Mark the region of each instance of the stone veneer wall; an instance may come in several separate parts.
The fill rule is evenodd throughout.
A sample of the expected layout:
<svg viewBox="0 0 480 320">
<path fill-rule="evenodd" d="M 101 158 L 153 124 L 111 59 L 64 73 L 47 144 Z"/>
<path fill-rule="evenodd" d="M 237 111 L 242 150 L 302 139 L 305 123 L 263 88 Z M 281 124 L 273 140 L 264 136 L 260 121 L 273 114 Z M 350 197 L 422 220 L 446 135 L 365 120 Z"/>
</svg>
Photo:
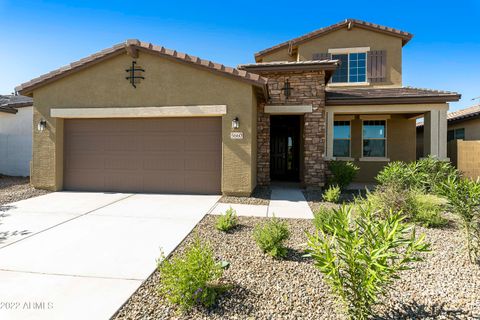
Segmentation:
<svg viewBox="0 0 480 320">
<path fill-rule="evenodd" d="M 262 72 L 261 75 L 270 78 L 268 83 L 270 99 L 267 104 L 270 105 L 312 105 L 313 109 L 312 113 L 305 114 L 303 131 L 304 151 L 303 157 L 304 165 L 304 174 L 303 181 L 305 186 L 314 188 L 323 186 L 325 182 L 325 173 L 326 165 L 324 159 L 326 139 L 325 96 L 325 75 L 324 71 L 290 71 L 288 72 Z M 268 185 L 270 181 L 270 119 L 269 115 L 264 113 L 264 104 L 260 104 L 258 108 L 257 127 L 258 125 L 257 140 L 257 179 L 259 185 Z M 291 93 L 289 98 L 287 99 L 284 94 L 283 88 L 287 79 L 289 80 L 291 88 Z"/>
</svg>

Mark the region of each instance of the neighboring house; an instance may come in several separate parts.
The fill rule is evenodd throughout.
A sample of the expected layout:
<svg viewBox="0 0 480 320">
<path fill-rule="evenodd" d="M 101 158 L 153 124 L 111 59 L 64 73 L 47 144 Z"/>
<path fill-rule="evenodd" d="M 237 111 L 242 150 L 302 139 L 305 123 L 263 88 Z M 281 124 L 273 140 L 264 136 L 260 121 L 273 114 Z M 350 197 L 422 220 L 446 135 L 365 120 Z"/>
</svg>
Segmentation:
<svg viewBox="0 0 480 320">
<path fill-rule="evenodd" d="M 463 140 L 467 141 L 476 140 L 480 140 L 480 105 L 476 105 L 468 108 L 448 113 L 447 118 L 447 142 L 455 140 Z M 423 154 L 423 137 L 424 125 L 422 121 L 417 124 L 417 157 L 421 157 Z"/>
<path fill-rule="evenodd" d="M 448 130 L 447 133 L 447 155 L 454 165 L 467 176 L 475 179 L 480 178 L 480 105 L 476 105 L 468 108 L 452 112 L 447 115 Z M 424 125 L 423 121 L 417 124 L 417 157 L 420 158 L 423 153 Z"/>
<path fill-rule="evenodd" d="M 34 135 L 31 183 L 36 187 L 58 190 L 219 193 L 239 195 L 249 195 L 257 184 L 267 185 L 276 180 L 299 181 L 303 186 L 316 188 L 325 185 L 328 160 L 351 160 L 360 166 L 358 182 L 369 182 L 384 165 L 393 160 L 415 161 L 416 118 L 425 117 L 428 134 L 425 139 L 426 153 L 446 159 L 446 118 L 449 102 L 459 100 L 459 93 L 402 87 L 402 49 L 413 37 L 409 33 L 361 21 L 349 19 L 259 52 L 255 56 L 256 63 L 243 65 L 235 69 L 182 53 L 136 40 L 129 40 L 23 84 L 16 89 L 21 93 L 34 98 Z"/>
<path fill-rule="evenodd" d="M 15 176 L 30 176 L 30 163 L 32 156 L 32 130 L 33 102 L 30 97 L 15 95 L 0 95 L 0 174 Z"/>
</svg>

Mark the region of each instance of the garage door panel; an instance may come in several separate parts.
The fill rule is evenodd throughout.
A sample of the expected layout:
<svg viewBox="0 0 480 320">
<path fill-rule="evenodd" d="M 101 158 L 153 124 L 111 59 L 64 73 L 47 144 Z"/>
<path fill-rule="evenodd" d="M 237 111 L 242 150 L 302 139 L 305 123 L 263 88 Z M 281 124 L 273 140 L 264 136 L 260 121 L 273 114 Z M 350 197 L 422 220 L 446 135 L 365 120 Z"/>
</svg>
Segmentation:
<svg viewBox="0 0 480 320">
<path fill-rule="evenodd" d="M 183 137 L 173 134 L 167 135 L 150 135 L 144 136 L 144 147 L 143 149 L 148 152 L 150 151 L 167 152 L 173 151 L 176 152 L 181 152 L 184 148 L 184 144 L 185 139 Z"/>
<path fill-rule="evenodd" d="M 185 159 L 176 155 L 158 153 L 156 156 L 149 156 L 144 159 L 143 164 L 143 169 L 147 171 L 183 171 L 185 168 Z"/>
<path fill-rule="evenodd" d="M 221 118 L 159 118 L 155 119 L 75 119 L 65 120 L 64 188 L 73 190 L 131 192 L 210 193 L 219 193 L 221 182 Z"/>
</svg>

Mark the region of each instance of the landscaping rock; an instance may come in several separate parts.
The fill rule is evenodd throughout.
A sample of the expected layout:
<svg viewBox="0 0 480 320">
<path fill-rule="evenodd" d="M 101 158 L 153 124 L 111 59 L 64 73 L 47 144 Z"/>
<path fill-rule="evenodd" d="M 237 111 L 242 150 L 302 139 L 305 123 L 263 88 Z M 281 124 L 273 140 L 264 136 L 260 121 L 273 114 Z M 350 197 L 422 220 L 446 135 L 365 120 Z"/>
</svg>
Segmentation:
<svg viewBox="0 0 480 320">
<path fill-rule="evenodd" d="M 311 259 L 303 257 L 306 242 L 305 231 L 314 232 L 311 220 L 287 219 L 292 237 L 286 242 L 290 252 L 285 260 L 276 260 L 260 252 L 252 237 L 253 227 L 266 218 L 239 217 L 239 227 L 231 234 L 222 233 L 214 228 L 215 216 L 206 216 L 174 253 L 180 253 L 197 234 L 201 239 L 211 243 L 219 259 L 229 261 L 231 266 L 224 274 L 223 280 L 233 285 L 232 289 L 222 295 L 215 306 L 209 310 L 197 308 L 186 314 L 177 314 L 175 308 L 157 294 L 159 273 L 155 272 L 137 291 L 114 317 L 114 319 L 302 319 L 346 319 L 324 281 L 321 273 L 315 268 Z M 426 261 L 416 264 L 416 269 L 403 272 L 400 279 L 394 283 L 392 294 L 383 300 L 385 304 L 376 308 L 379 319 L 478 319 L 480 315 L 480 267 L 468 263 L 461 231 L 455 228 L 443 229 L 426 229 L 418 227 L 418 233 L 424 232 L 428 241 L 432 244 L 432 252 L 424 255 Z"/>
<path fill-rule="evenodd" d="M 256 187 L 251 196 L 249 197 L 224 196 L 218 201 L 221 203 L 239 204 L 260 205 L 269 205 L 270 200 L 271 196 L 271 189 L 268 187 Z"/>
<path fill-rule="evenodd" d="M 36 189 L 29 185 L 30 181 L 28 177 L 16 177 L 6 176 L 0 175 L 0 205 L 2 205 L 38 196 L 49 193 L 49 191 Z"/>
</svg>

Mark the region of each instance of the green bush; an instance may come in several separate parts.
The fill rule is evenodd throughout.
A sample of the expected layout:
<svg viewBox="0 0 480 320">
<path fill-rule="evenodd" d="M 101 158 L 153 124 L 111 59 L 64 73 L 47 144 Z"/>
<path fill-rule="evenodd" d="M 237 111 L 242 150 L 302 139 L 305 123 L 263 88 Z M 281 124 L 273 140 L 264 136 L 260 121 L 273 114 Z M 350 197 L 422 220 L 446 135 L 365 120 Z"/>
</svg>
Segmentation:
<svg viewBox="0 0 480 320">
<path fill-rule="evenodd" d="M 399 272 L 412 268 L 412 263 L 421 260 L 419 253 L 428 251 L 428 246 L 424 241 L 424 236 L 416 237 L 415 229 L 404 222 L 404 218 L 398 213 L 391 213 L 384 219 L 379 219 L 370 206 L 360 206 L 353 217 L 353 207 L 342 206 L 339 210 L 334 210 L 332 219 L 321 227 L 315 234 L 308 234 L 308 255 L 313 258 L 317 267 L 324 275 L 325 280 L 330 286 L 332 290 L 341 300 L 350 319 L 367 319 L 373 314 L 372 306 L 376 304 L 380 296 L 386 295 L 394 279 L 398 278 Z"/>
<path fill-rule="evenodd" d="M 421 225 L 425 227 L 435 228 L 442 227 L 448 224 L 448 220 L 443 217 L 443 212 L 446 205 L 445 199 L 435 195 L 426 194 L 418 193 L 414 193 L 413 195 L 411 213 L 410 211 L 412 222 Z"/>
<path fill-rule="evenodd" d="M 378 174 L 376 178 L 380 185 L 387 186 L 393 186 L 399 189 L 413 189 L 420 190 L 426 193 L 438 194 L 442 194 L 442 184 L 450 177 L 458 177 L 459 175 L 458 171 L 448 162 L 439 160 L 431 156 L 411 163 L 399 162 L 392 162 L 385 166 Z"/>
<path fill-rule="evenodd" d="M 445 226 L 449 221 L 443 217 L 443 212 L 446 204 L 444 199 L 434 195 L 425 194 L 420 190 L 403 189 L 391 184 L 379 186 L 373 193 L 367 193 L 366 200 L 377 212 L 383 219 L 392 212 L 402 212 L 409 221 L 427 227 L 440 227 Z"/>
<path fill-rule="evenodd" d="M 444 191 L 447 197 L 449 205 L 453 212 L 459 219 L 467 241 L 467 247 L 469 258 L 471 262 L 480 264 L 480 180 L 474 181 L 466 178 L 464 179 L 450 177 L 444 184 Z"/>
<path fill-rule="evenodd" d="M 341 190 L 344 190 L 354 179 L 359 171 L 359 167 L 355 166 L 352 162 L 338 161 L 331 161 L 328 165 L 329 170 L 331 174 L 328 180 L 328 184 L 331 185 L 339 186 Z"/>
<path fill-rule="evenodd" d="M 238 219 L 236 211 L 231 207 L 226 211 L 225 215 L 221 215 L 217 218 L 215 226 L 218 230 L 225 232 L 226 232 L 230 231 L 236 227 L 238 223 Z"/>
<path fill-rule="evenodd" d="M 263 252 L 268 254 L 275 258 L 282 258 L 287 254 L 287 250 L 284 245 L 284 241 L 288 239 L 290 235 L 287 222 L 281 220 L 274 217 L 262 224 L 258 225 L 254 228 L 253 236 L 256 242 L 259 247 Z"/>
<path fill-rule="evenodd" d="M 340 187 L 336 186 L 329 186 L 325 191 L 323 194 L 323 199 L 328 202 L 337 203 L 339 202 L 341 194 L 341 190 Z"/>
<path fill-rule="evenodd" d="M 158 269 L 160 273 L 159 288 L 159 293 L 167 299 L 171 303 L 179 307 L 181 311 L 187 311 L 196 305 L 202 305 L 206 307 L 213 305 L 218 295 L 224 289 L 217 282 L 221 277 L 223 273 L 222 265 L 215 260 L 212 248 L 207 244 L 202 242 L 197 238 L 188 246 L 183 253 L 170 259 L 165 259 L 163 253 L 158 262 Z"/>
<path fill-rule="evenodd" d="M 314 216 L 313 223 L 316 229 L 318 230 L 322 229 L 325 230 L 325 225 L 329 225 L 333 217 L 333 210 L 332 208 L 328 208 L 324 206 L 321 206 L 314 214 Z"/>
</svg>

